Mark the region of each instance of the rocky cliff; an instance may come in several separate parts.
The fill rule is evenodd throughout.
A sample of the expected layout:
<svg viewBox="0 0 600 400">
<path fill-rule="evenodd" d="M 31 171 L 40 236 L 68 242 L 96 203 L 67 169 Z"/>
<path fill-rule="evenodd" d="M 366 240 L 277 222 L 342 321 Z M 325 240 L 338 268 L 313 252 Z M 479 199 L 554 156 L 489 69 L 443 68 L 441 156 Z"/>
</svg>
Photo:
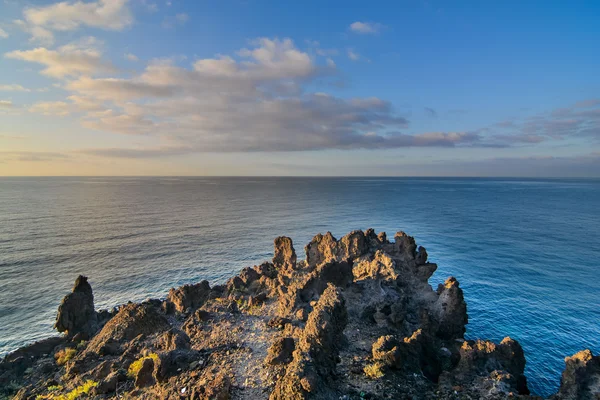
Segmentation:
<svg viewBox="0 0 600 400">
<path fill-rule="evenodd" d="M 354 231 L 338 240 L 329 233 L 315 236 L 305 248 L 306 259 L 299 262 L 291 238 L 275 238 L 273 261 L 242 270 L 225 284 L 211 287 L 207 281 L 171 289 L 165 299 L 126 304 L 111 311 L 95 311 L 92 289 L 85 277 L 78 277 L 72 292 L 65 297 L 58 311 L 55 329 L 66 334 L 39 342 L 10 353 L 0 364 L 0 396 L 27 399 L 120 398 L 167 399 L 476 399 L 537 398 L 528 392 L 523 351 L 518 342 L 508 337 L 499 343 L 464 340 L 465 326 L 468 322 L 467 307 L 458 281 L 451 277 L 434 290 L 427 282 L 438 266 L 428 261 L 427 251 L 402 231 L 390 242 L 384 233 Z M 560 388 L 554 399 L 600 399 L 600 358 L 587 350 L 567 358 Z"/>
</svg>

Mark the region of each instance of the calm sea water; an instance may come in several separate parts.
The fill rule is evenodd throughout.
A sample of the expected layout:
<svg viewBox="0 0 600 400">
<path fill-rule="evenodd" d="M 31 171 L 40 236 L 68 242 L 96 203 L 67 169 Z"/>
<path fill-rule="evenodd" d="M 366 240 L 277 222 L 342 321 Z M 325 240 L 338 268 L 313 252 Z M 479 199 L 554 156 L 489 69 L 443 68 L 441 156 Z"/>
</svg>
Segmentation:
<svg viewBox="0 0 600 400">
<path fill-rule="evenodd" d="M 530 387 L 539 394 L 548 394 L 557 388 L 564 357 L 587 347 L 600 353 L 600 180 L 432 179 L 347 178 L 343 179 L 281 178 L 1 178 L 0 183 L 0 355 L 52 334 L 52 324 L 59 301 L 70 289 L 77 274 L 87 274 L 94 289 L 97 307 L 104 308 L 152 297 L 164 297 L 170 287 L 205 279 L 220 283 L 240 269 L 271 257 L 273 239 L 279 235 L 291 236 L 299 253 L 314 234 L 330 230 L 337 238 L 354 229 L 374 228 L 391 234 L 401 229 L 414 236 L 440 267 L 430 282 L 435 286 L 451 274 L 457 277 L 465 291 L 469 314 L 468 337 L 499 340 L 508 335 L 519 340 L 525 349 Z"/>
</svg>

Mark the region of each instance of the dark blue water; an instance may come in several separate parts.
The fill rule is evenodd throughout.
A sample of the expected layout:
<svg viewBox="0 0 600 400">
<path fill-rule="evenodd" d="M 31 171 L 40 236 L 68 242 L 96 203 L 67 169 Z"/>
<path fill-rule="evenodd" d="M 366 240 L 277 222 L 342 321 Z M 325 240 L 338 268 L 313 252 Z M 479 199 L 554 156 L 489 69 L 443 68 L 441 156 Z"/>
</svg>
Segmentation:
<svg viewBox="0 0 600 400">
<path fill-rule="evenodd" d="M 450 275 L 456 276 L 464 289 L 470 315 L 467 336 L 499 340 L 508 335 L 520 341 L 525 349 L 530 387 L 540 395 L 555 391 L 565 356 L 585 348 L 600 353 L 600 180 L 422 179 L 402 179 L 150 178 L 1 178 L 0 183 L 0 354 L 51 334 L 56 308 L 78 274 L 88 275 L 95 291 L 97 307 L 110 307 L 128 301 L 165 296 L 169 288 L 205 278 L 219 283 L 241 268 L 271 257 L 273 237 L 284 234 L 292 237 L 299 253 L 314 234 L 330 230 L 338 237 L 354 229 L 405 230 L 427 248 L 431 259 L 440 265 L 431 282 L 434 286 Z"/>
</svg>

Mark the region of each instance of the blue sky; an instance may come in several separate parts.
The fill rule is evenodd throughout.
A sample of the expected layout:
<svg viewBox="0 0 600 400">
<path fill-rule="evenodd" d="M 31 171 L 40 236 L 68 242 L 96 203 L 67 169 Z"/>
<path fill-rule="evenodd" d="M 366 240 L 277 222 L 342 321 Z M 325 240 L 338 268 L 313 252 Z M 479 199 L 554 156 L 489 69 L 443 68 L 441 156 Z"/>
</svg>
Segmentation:
<svg viewBox="0 0 600 400">
<path fill-rule="evenodd" d="M 0 1 L 0 175 L 345 175 L 600 176 L 600 3 L 592 1 L 462 1 L 326 2 L 127 0 L 67 1 Z"/>
</svg>

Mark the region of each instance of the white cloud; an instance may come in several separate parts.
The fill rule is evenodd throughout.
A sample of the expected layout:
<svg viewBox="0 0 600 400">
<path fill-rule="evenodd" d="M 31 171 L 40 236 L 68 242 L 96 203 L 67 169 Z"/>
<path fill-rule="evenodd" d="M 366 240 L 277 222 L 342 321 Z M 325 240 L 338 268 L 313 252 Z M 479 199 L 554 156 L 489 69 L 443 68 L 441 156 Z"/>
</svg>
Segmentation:
<svg viewBox="0 0 600 400">
<path fill-rule="evenodd" d="M 52 102 L 40 102 L 33 105 L 28 110 L 33 113 L 37 113 L 45 115 L 49 115 L 64 116 L 69 115 L 71 111 L 70 107 L 71 107 L 68 103 L 61 101 L 56 101 Z"/>
<path fill-rule="evenodd" d="M 23 11 L 24 19 L 16 21 L 23 29 L 31 34 L 33 39 L 45 43 L 52 43 L 54 39 L 53 31 L 72 31 L 84 26 L 110 30 L 122 30 L 133 23 L 133 18 L 127 5 L 128 0 L 99 0 L 90 2 L 76 1 L 64 1 L 41 7 L 28 7 Z"/>
<path fill-rule="evenodd" d="M 125 59 L 126 59 L 130 61 L 135 62 L 139 61 L 139 58 L 135 55 L 131 53 L 127 53 L 124 55 Z"/>
<path fill-rule="evenodd" d="M 382 24 L 369 22 L 362 22 L 358 21 L 350 24 L 350 31 L 360 34 L 376 34 L 380 32 L 384 27 Z"/>
<path fill-rule="evenodd" d="M 378 98 L 344 99 L 322 93 L 312 94 L 306 92 L 306 88 L 317 78 L 325 78 L 335 72 L 335 64 L 329 60 L 320 65 L 308 54 L 298 49 L 290 39 L 271 39 L 263 38 L 252 42 L 252 47 L 241 49 L 235 56 L 220 55 L 214 58 L 196 60 L 190 68 L 179 67 L 167 60 L 160 60 L 149 64 L 144 71 L 129 78 L 93 78 L 84 76 L 66 83 L 65 89 L 74 93 L 69 99 L 69 110 L 83 113 L 82 124 L 87 128 L 120 134 L 166 136 L 173 145 L 163 149 L 149 149 L 147 155 L 158 156 L 164 152 L 233 151 L 287 151 L 332 148 L 373 148 L 427 145 L 452 146 L 474 141 L 473 136 L 420 137 L 400 134 L 396 130 L 407 126 L 407 121 L 394 113 L 389 103 Z M 95 154 L 144 157 L 145 151 L 125 149 L 115 151 L 104 149 Z M 65 110 L 65 104 L 52 104 L 59 113 Z M 41 111 L 49 112 L 50 104 Z"/>
<path fill-rule="evenodd" d="M 30 41 L 47 45 L 53 45 L 55 40 L 54 35 L 51 31 L 40 26 L 37 26 L 30 24 L 23 20 L 14 20 L 14 24 L 19 27 L 25 32 L 30 33 L 31 37 Z"/>
<path fill-rule="evenodd" d="M 94 75 L 98 73 L 104 73 L 117 72 L 116 68 L 109 63 L 102 60 L 102 52 L 96 47 L 99 43 L 95 38 L 86 38 L 85 39 L 65 45 L 55 50 L 50 50 L 44 47 L 40 47 L 30 50 L 17 50 L 5 54 L 6 58 L 14 59 L 41 64 L 47 67 L 41 72 L 45 75 L 56 78 L 63 78 L 68 76 L 87 75 Z"/>
<path fill-rule="evenodd" d="M 6 31 L 1 28 L 0 29 L 0 38 L 8 38 L 9 36 L 9 35 Z"/>
<path fill-rule="evenodd" d="M 30 92 L 31 90 L 17 84 L 6 84 L 4 85 L 0 85 L 0 91 L 13 92 Z"/>
<path fill-rule="evenodd" d="M 353 61 L 357 61 L 361 58 L 359 54 L 353 50 L 352 49 L 348 49 L 347 52 L 348 58 Z"/>
<path fill-rule="evenodd" d="M 5 108 L 13 108 L 14 106 L 11 100 L 0 100 L 0 109 Z"/>
<path fill-rule="evenodd" d="M 120 30 L 126 27 L 132 23 L 133 19 L 127 7 L 127 0 L 97 0 L 99 1 L 85 2 L 79 1 L 71 2 L 65 1 L 53 4 L 49 6 L 36 8 L 34 7 L 25 9 L 24 14 L 25 20 L 31 24 L 36 26 L 40 26 L 57 31 L 69 31 L 78 29 L 81 25 L 112 30 Z"/>
</svg>

